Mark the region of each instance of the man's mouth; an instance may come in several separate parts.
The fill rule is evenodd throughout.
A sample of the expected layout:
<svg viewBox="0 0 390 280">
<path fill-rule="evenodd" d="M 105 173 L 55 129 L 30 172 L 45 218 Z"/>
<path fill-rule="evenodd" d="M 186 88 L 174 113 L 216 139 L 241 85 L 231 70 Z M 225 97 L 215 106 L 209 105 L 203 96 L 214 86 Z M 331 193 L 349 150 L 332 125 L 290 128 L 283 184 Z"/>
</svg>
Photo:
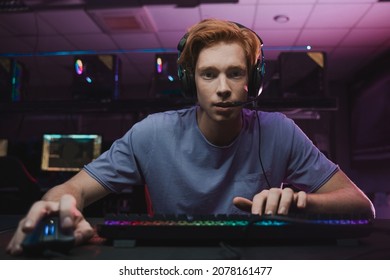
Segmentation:
<svg viewBox="0 0 390 280">
<path fill-rule="evenodd" d="M 240 106 L 240 102 L 218 102 L 220 103 L 216 103 L 215 106 L 224 108 L 235 107 Z"/>
</svg>

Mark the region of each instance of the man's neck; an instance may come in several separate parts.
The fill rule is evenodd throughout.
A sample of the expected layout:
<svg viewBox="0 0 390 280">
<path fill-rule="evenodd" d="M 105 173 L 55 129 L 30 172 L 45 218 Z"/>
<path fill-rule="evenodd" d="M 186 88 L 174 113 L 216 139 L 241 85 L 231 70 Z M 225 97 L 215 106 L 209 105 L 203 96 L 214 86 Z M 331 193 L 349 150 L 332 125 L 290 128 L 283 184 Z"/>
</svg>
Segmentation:
<svg viewBox="0 0 390 280">
<path fill-rule="evenodd" d="M 227 146 L 233 142 L 236 139 L 240 132 L 242 127 L 242 115 L 236 119 L 227 121 L 214 121 L 208 118 L 201 113 L 197 112 L 197 120 L 199 128 L 202 133 L 207 140 L 214 145 L 219 146 Z"/>
</svg>

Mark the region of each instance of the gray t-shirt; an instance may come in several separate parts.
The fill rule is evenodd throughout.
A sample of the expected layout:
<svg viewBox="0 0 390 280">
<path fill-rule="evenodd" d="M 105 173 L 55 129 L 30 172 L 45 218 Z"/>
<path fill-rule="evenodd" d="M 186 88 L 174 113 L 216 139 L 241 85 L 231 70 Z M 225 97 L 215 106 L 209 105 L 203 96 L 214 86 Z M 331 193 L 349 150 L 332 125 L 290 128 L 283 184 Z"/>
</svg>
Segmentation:
<svg viewBox="0 0 390 280">
<path fill-rule="evenodd" d="M 106 188 L 119 193 L 130 187 L 147 185 L 154 213 L 214 214 L 224 213 L 229 214 L 242 212 L 231 203 L 235 196 L 241 196 L 250 199 L 262 190 L 268 188 L 267 179 L 271 187 L 279 187 L 283 183 L 289 183 L 307 192 L 314 192 L 319 188 L 338 170 L 338 166 L 326 158 L 312 143 L 293 121 L 282 114 L 243 109 L 243 126 L 239 135 L 230 145 L 221 147 L 211 144 L 202 134 L 196 123 L 196 106 L 188 109 L 152 114 L 132 127 L 122 138 L 115 141 L 110 149 L 85 167 L 86 171 Z"/>
</svg>

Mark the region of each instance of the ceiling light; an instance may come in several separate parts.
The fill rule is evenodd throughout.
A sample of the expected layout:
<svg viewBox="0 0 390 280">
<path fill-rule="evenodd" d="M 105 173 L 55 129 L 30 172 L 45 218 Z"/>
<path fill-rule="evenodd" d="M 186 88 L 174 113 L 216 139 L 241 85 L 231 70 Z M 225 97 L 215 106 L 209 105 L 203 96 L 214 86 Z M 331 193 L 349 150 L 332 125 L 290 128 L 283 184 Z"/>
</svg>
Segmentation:
<svg viewBox="0 0 390 280">
<path fill-rule="evenodd" d="M 285 15 L 275 15 L 277 16 L 273 16 L 275 17 L 273 18 L 275 22 L 281 23 L 285 23 L 289 21 L 289 17 Z"/>
</svg>

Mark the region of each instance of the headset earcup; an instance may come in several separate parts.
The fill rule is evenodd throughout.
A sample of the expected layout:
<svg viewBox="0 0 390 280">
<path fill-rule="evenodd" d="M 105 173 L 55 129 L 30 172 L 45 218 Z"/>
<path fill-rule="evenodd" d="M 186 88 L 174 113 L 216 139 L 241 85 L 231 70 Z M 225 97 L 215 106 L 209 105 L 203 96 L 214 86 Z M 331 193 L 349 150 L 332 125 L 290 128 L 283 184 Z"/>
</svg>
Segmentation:
<svg viewBox="0 0 390 280">
<path fill-rule="evenodd" d="M 196 87 L 193 75 L 189 72 L 180 68 L 179 71 L 179 78 L 181 82 L 181 86 L 183 93 L 183 95 L 187 98 L 196 98 Z"/>
<path fill-rule="evenodd" d="M 260 88 L 262 88 L 263 84 L 264 75 L 265 69 L 264 61 L 263 59 L 259 59 L 256 64 L 253 68 L 251 73 L 250 74 L 248 85 L 248 94 L 250 98 L 254 98 L 258 97 Z"/>
</svg>

